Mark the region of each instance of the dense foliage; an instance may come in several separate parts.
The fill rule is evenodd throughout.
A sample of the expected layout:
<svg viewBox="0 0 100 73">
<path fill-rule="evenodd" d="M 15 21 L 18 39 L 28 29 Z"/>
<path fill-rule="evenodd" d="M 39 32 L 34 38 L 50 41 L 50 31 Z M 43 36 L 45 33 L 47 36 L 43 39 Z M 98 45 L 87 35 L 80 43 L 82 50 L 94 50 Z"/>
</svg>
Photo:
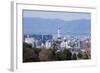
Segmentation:
<svg viewBox="0 0 100 73">
<path fill-rule="evenodd" d="M 66 48 L 63 50 L 59 50 L 56 48 L 48 48 L 50 49 L 42 48 L 32 48 L 32 45 L 31 44 L 23 43 L 23 62 L 32 62 L 47 61 L 57 61 L 72 60 L 86 59 L 90 59 L 89 58 L 86 52 L 79 52 L 78 54 L 74 53 L 72 53 L 70 49 L 66 49 Z"/>
</svg>

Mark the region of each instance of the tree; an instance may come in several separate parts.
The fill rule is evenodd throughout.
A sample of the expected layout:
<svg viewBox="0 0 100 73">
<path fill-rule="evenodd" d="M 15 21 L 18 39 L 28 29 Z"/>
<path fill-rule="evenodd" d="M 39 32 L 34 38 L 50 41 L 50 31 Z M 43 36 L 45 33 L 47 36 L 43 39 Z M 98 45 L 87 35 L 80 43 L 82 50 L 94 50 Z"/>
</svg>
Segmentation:
<svg viewBox="0 0 100 73">
<path fill-rule="evenodd" d="M 72 56 L 72 60 L 77 60 L 77 55 L 74 53 Z"/>
<path fill-rule="evenodd" d="M 83 57 L 83 59 L 89 59 L 89 58 L 86 52 L 84 52 Z"/>
<path fill-rule="evenodd" d="M 38 55 L 31 49 L 33 48 L 23 48 L 23 62 L 34 62 L 39 61 Z"/>
<path fill-rule="evenodd" d="M 38 53 L 42 50 L 39 48 L 32 48 L 34 52 L 38 55 L 40 54 Z"/>
<path fill-rule="evenodd" d="M 39 53 L 39 57 L 40 61 L 49 61 L 49 51 L 46 49 L 42 49 Z"/>
<path fill-rule="evenodd" d="M 78 56 L 79 59 L 89 59 L 89 58 L 86 52 L 79 52 L 77 56 Z"/>
<path fill-rule="evenodd" d="M 71 60 L 72 54 L 70 50 L 66 49 L 62 50 L 64 51 L 60 51 L 56 53 L 56 56 L 57 60 Z"/>
<path fill-rule="evenodd" d="M 49 51 L 49 58 L 52 62 L 53 61 L 57 60 L 56 53 L 57 49 L 53 49 L 52 48 L 48 49 Z"/>
<path fill-rule="evenodd" d="M 56 55 L 56 59 L 59 60 L 63 60 L 62 52 L 60 51 L 61 52 L 57 52 Z"/>
<path fill-rule="evenodd" d="M 35 62 L 39 61 L 38 55 L 34 49 L 33 49 L 31 44 L 23 43 L 23 62 Z"/>
<path fill-rule="evenodd" d="M 28 44 L 24 42 L 23 43 L 23 48 L 32 48 L 32 44 Z"/>
<path fill-rule="evenodd" d="M 66 55 L 66 60 L 71 60 L 72 54 L 70 50 L 68 49 L 64 49 L 63 52 L 64 55 Z"/>
<path fill-rule="evenodd" d="M 79 59 L 82 59 L 83 57 L 82 52 L 79 52 L 77 56 L 78 56 Z"/>
</svg>

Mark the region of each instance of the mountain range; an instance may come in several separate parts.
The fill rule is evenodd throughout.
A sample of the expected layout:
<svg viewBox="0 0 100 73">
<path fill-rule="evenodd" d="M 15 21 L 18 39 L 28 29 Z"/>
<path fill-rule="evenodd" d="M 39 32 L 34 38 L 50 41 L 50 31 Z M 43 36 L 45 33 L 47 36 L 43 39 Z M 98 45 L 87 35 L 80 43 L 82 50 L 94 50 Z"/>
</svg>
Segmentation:
<svg viewBox="0 0 100 73">
<path fill-rule="evenodd" d="M 59 19 L 49 19 L 34 17 L 36 18 L 27 18 L 29 17 L 25 18 L 23 16 L 23 27 L 25 35 L 26 34 L 31 33 L 35 34 L 33 33 L 37 34 L 35 33 L 40 34 L 57 34 L 58 24 L 59 24 L 61 31 L 62 34 L 67 34 L 71 33 L 80 34 L 86 34 L 84 33 L 89 34 L 91 33 L 91 20 L 87 19 L 83 19 L 75 20 L 67 21 Z"/>
</svg>

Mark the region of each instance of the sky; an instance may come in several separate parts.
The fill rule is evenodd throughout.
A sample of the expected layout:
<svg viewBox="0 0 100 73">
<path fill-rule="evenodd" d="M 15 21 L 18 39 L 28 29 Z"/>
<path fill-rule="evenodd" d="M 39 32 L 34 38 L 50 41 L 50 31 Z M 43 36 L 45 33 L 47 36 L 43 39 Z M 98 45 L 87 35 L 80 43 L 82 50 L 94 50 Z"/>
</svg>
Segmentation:
<svg viewBox="0 0 100 73">
<path fill-rule="evenodd" d="M 61 32 L 62 33 L 65 35 L 66 34 L 69 32 L 72 33 L 90 33 L 91 27 L 91 14 L 87 13 L 83 13 L 69 12 L 57 12 L 51 11 L 53 12 L 49 11 L 39 11 L 27 10 L 23 10 L 23 29 L 25 30 L 23 30 L 25 34 L 31 34 L 29 33 L 34 34 L 57 34 L 57 31 L 58 27 L 57 29 L 58 24 L 60 24 Z"/>
<path fill-rule="evenodd" d="M 68 13 L 64 12 L 54 12 L 50 11 L 52 12 L 48 11 L 38 11 L 28 10 L 24 10 L 23 13 L 23 17 L 36 17 L 50 19 L 59 19 L 67 21 L 75 20 L 82 19 L 90 19 L 90 14 L 88 13 L 77 13 L 73 12 L 75 13 L 71 12 L 66 12 Z"/>
</svg>

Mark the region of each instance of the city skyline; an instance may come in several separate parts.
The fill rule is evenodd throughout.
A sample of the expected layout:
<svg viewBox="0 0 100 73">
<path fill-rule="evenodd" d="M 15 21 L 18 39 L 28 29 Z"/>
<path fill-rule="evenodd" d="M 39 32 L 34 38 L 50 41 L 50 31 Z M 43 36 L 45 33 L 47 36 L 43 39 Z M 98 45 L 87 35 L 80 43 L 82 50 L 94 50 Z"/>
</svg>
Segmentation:
<svg viewBox="0 0 100 73">
<path fill-rule="evenodd" d="M 23 62 L 33 62 L 50 61 L 55 61 L 72 60 L 91 59 L 91 17 L 89 13 L 83 13 L 69 12 L 65 12 L 43 11 L 38 11 L 24 10 L 23 13 Z M 82 36 L 83 35 L 85 36 Z"/>
</svg>

